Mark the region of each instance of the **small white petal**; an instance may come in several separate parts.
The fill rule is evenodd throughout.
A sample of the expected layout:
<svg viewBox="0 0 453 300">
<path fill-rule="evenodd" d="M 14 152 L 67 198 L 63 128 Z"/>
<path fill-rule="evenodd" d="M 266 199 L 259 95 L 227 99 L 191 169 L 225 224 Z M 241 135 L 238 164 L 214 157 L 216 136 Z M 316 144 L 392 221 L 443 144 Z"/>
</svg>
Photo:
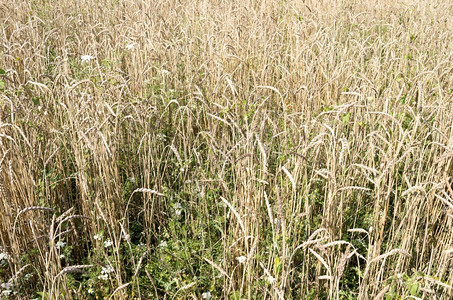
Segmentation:
<svg viewBox="0 0 453 300">
<path fill-rule="evenodd" d="M 64 248 L 66 244 L 65 242 L 60 241 L 56 243 L 56 247 L 57 249 Z"/>
<path fill-rule="evenodd" d="M 244 256 L 240 256 L 235 259 L 237 259 L 240 264 L 241 262 L 241 264 L 246 262 L 247 258 Z"/>
<path fill-rule="evenodd" d="M 94 60 L 94 57 L 90 55 L 82 55 L 81 58 L 82 62 L 85 63 L 86 63 L 92 60 L 93 58 Z"/>
<path fill-rule="evenodd" d="M 5 253 L 1 252 L 0 255 L 0 261 L 4 260 L 8 260 L 8 255 Z"/>
<path fill-rule="evenodd" d="M 108 274 L 102 274 L 104 275 L 100 275 L 99 274 L 98 279 L 105 280 L 103 281 L 108 280 L 109 277 Z"/>
</svg>

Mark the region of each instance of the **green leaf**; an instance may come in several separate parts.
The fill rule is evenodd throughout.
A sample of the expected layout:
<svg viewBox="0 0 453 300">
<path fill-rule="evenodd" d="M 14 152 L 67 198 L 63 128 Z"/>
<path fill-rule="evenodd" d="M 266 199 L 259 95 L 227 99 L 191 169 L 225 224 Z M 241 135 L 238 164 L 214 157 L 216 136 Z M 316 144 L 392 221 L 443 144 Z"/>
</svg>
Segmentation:
<svg viewBox="0 0 453 300">
<path fill-rule="evenodd" d="M 38 295 L 42 297 L 40 298 L 43 300 L 49 299 L 49 293 L 47 292 L 43 293 L 45 292 L 37 292 Z"/>
<path fill-rule="evenodd" d="M 229 299 L 234 300 L 239 300 L 241 297 L 241 292 L 239 291 L 235 291 L 231 293 L 230 292 Z"/>
<path fill-rule="evenodd" d="M 0 75 L 5 75 L 6 73 L 6 71 L 1 68 L 0 69 Z"/>
<path fill-rule="evenodd" d="M 343 124 L 346 125 L 349 121 L 351 114 L 349 113 L 347 113 L 342 116 Z"/>
<path fill-rule="evenodd" d="M 279 258 L 277 255 L 274 260 L 274 270 L 277 275 L 280 273 L 282 265 L 281 264 L 279 260 Z"/>
<path fill-rule="evenodd" d="M 418 291 L 418 282 L 415 282 L 411 284 L 410 287 L 410 293 L 412 296 L 416 296 Z"/>
</svg>

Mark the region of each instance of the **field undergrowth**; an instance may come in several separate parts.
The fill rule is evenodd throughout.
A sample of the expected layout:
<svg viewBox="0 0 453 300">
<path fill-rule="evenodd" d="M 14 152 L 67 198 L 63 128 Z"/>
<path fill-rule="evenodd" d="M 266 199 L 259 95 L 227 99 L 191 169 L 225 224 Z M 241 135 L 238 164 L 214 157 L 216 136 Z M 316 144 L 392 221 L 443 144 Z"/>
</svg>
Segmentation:
<svg viewBox="0 0 453 300">
<path fill-rule="evenodd" d="M 437 0 L 401 1 L 289 1 L 285 0 L 241 1 L 174 0 L 162 1 L 120 0 L 90 1 L 84 0 L 3 0 L 0 7 L 0 288 L 2 299 L 453 299 L 453 17 L 453 2 Z"/>
</svg>

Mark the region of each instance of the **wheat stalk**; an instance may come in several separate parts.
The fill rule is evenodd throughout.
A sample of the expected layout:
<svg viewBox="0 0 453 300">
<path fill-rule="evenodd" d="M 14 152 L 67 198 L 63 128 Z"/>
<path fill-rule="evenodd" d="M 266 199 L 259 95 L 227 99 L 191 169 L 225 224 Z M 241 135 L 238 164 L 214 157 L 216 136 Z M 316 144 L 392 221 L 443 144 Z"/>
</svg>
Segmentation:
<svg viewBox="0 0 453 300">
<path fill-rule="evenodd" d="M 247 236 L 247 234 L 245 226 L 239 214 L 236 210 L 226 199 L 221 196 L 220 197 L 220 198 L 228 207 L 233 213 L 236 217 L 241 228 L 243 232 L 244 236 Z"/>
<path fill-rule="evenodd" d="M 218 265 L 212 261 L 206 258 L 202 258 L 212 266 L 218 270 L 221 274 L 230 280 L 231 280 L 231 278 L 225 271 L 225 270 Z"/>
<path fill-rule="evenodd" d="M 93 267 L 93 265 L 72 265 L 74 266 L 70 266 L 66 267 L 59 272 L 54 278 L 53 282 L 55 283 L 56 280 L 63 275 L 68 273 L 79 272 L 83 270 L 84 269 Z"/>
<path fill-rule="evenodd" d="M 380 260 L 385 259 L 390 256 L 397 254 L 402 254 L 402 255 L 407 257 L 411 257 L 410 253 L 403 249 L 394 249 L 388 252 L 378 256 L 372 259 L 371 259 L 370 263 L 372 263 Z"/>
<path fill-rule="evenodd" d="M 112 299 L 115 294 L 119 291 L 129 286 L 132 283 L 127 282 L 129 283 L 126 283 L 122 285 L 117 287 L 113 292 L 108 299 Z"/>
<path fill-rule="evenodd" d="M 16 225 L 18 220 L 21 215 L 27 213 L 25 212 L 33 211 L 37 210 L 46 211 L 53 213 L 55 211 L 52 209 L 47 207 L 37 206 L 32 206 L 23 209 L 18 213 L 14 221 L 13 229 L 14 228 L 16 228 Z"/>
</svg>

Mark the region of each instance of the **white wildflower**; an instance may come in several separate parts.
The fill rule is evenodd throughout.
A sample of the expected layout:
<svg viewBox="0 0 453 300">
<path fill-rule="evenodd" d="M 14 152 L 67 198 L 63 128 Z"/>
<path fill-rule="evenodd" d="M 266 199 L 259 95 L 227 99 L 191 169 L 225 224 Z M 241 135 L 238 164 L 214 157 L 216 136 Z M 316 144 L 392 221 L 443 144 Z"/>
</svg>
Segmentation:
<svg viewBox="0 0 453 300">
<path fill-rule="evenodd" d="M 101 233 L 99 234 L 97 234 L 92 237 L 96 240 L 102 240 L 103 238 L 103 234 Z"/>
<path fill-rule="evenodd" d="M 276 280 L 273 276 L 269 275 L 267 279 L 270 284 L 274 284 L 274 283 Z"/>
<path fill-rule="evenodd" d="M 87 63 L 94 59 L 96 57 L 89 55 L 83 55 L 82 54 L 81 59 L 83 63 Z"/>
<path fill-rule="evenodd" d="M 135 44 L 134 43 L 130 43 L 126 45 L 125 48 L 130 51 L 133 51 L 135 47 Z"/>
<path fill-rule="evenodd" d="M 246 262 L 247 258 L 244 256 L 240 256 L 235 259 L 237 259 L 240 264 L 241 262 L 241 264 Z"/>
<path fill-rule="evenodd" d="M 7 290 L 3 290 L 2 293 L 3 296 L 9 296 L 10 295 L 12 291 L 8 289 Z"/>
<path fill-rule="evenodd" d="M 89 288 L 88 291 L 89 294 L 94 294 L 94 292 L 93 288 Z"/>
<path fill-rule="evenodd" d="M 104 242 L 104 248 L 107 248 L 113 245 L 113 242 L 109 239 L 105 241 Z"/>
<path fill-rule="evenodd" d="M 110 266 L 106 266 L 108 267 L 101 267 L 101 274 L 109 274 L 115 271 L 114 270 L 111 266 Z"/>
<path fill-rule="evenodd" d="M 102 274 L 104 275 L 100 275 L 99 274 L 98 279 L 105 280 L 103 281 L 108 280 L 109 276 L 108 274 Z"/>
<path fill-rule="evenodd" d="M 208 291 L 204 293 L 202 293 L 202 298 L 205 299 L 210 299 L 211 297 L 211 293 Z"/>
<path fill-rule="evenodd" d="M 110 266 L 106 266 L 108 267 L 102 267 L 101 270 L 101 275 L 98 276 L 98 279 L 104 280 L 108 280 L 109 276 L 110 273 L 114 272 L 114 269 Z"/>
<path fill-rule="evenodd" d="M 182 212 L 182 205 L 180 203 L 176 203 L 175 206 L 175 214 L 178 216 L 180 216 Z"/>
<path fill-rule="evenodd" d="M 25 275 L 24 278 L 25 280 L 29 280 L 33 275 L 34 274 L 29 273 Z"/>
<path fill-rule="evenodd" d="M 64 248 L 66 244 L 66 242 L 60 241 L 59 240 L 56 244 L 56 248 L 59 249 Z"/>
<path fill-rule="evenodd" d="M 168 137 L 164 134 L 161 133 L 157 134 L 157 138 L 161 141 L 166 141 L 164 140 Z"/>
<path fill-rule="evenodd" d="M 3 260 L 7 261 L 8 259 L 8 255 L 6 253 L 0 252 L 0 261 L 5 261 Z"/>
<path fill-rule="evenodd" d="M 2 289 L 9 290 L 13 288 L 13 287 L 12 283 L 8 282 L 4 283 L 3 283 L 0 285 Z"/>
<path fill-rule="evenodd" d="M 168 246 L 167 245 L 166 241 L 164 241 L 162 240 L 159 245 L 160 248 L 164 248 Z"/>
<path fill-rule="evenodd" d="M 171 73 L 167 70 L 163 69 L 161 71 L 162 75 L 164 75 L 165 76 L 170 74 Z"/>
</svg>

